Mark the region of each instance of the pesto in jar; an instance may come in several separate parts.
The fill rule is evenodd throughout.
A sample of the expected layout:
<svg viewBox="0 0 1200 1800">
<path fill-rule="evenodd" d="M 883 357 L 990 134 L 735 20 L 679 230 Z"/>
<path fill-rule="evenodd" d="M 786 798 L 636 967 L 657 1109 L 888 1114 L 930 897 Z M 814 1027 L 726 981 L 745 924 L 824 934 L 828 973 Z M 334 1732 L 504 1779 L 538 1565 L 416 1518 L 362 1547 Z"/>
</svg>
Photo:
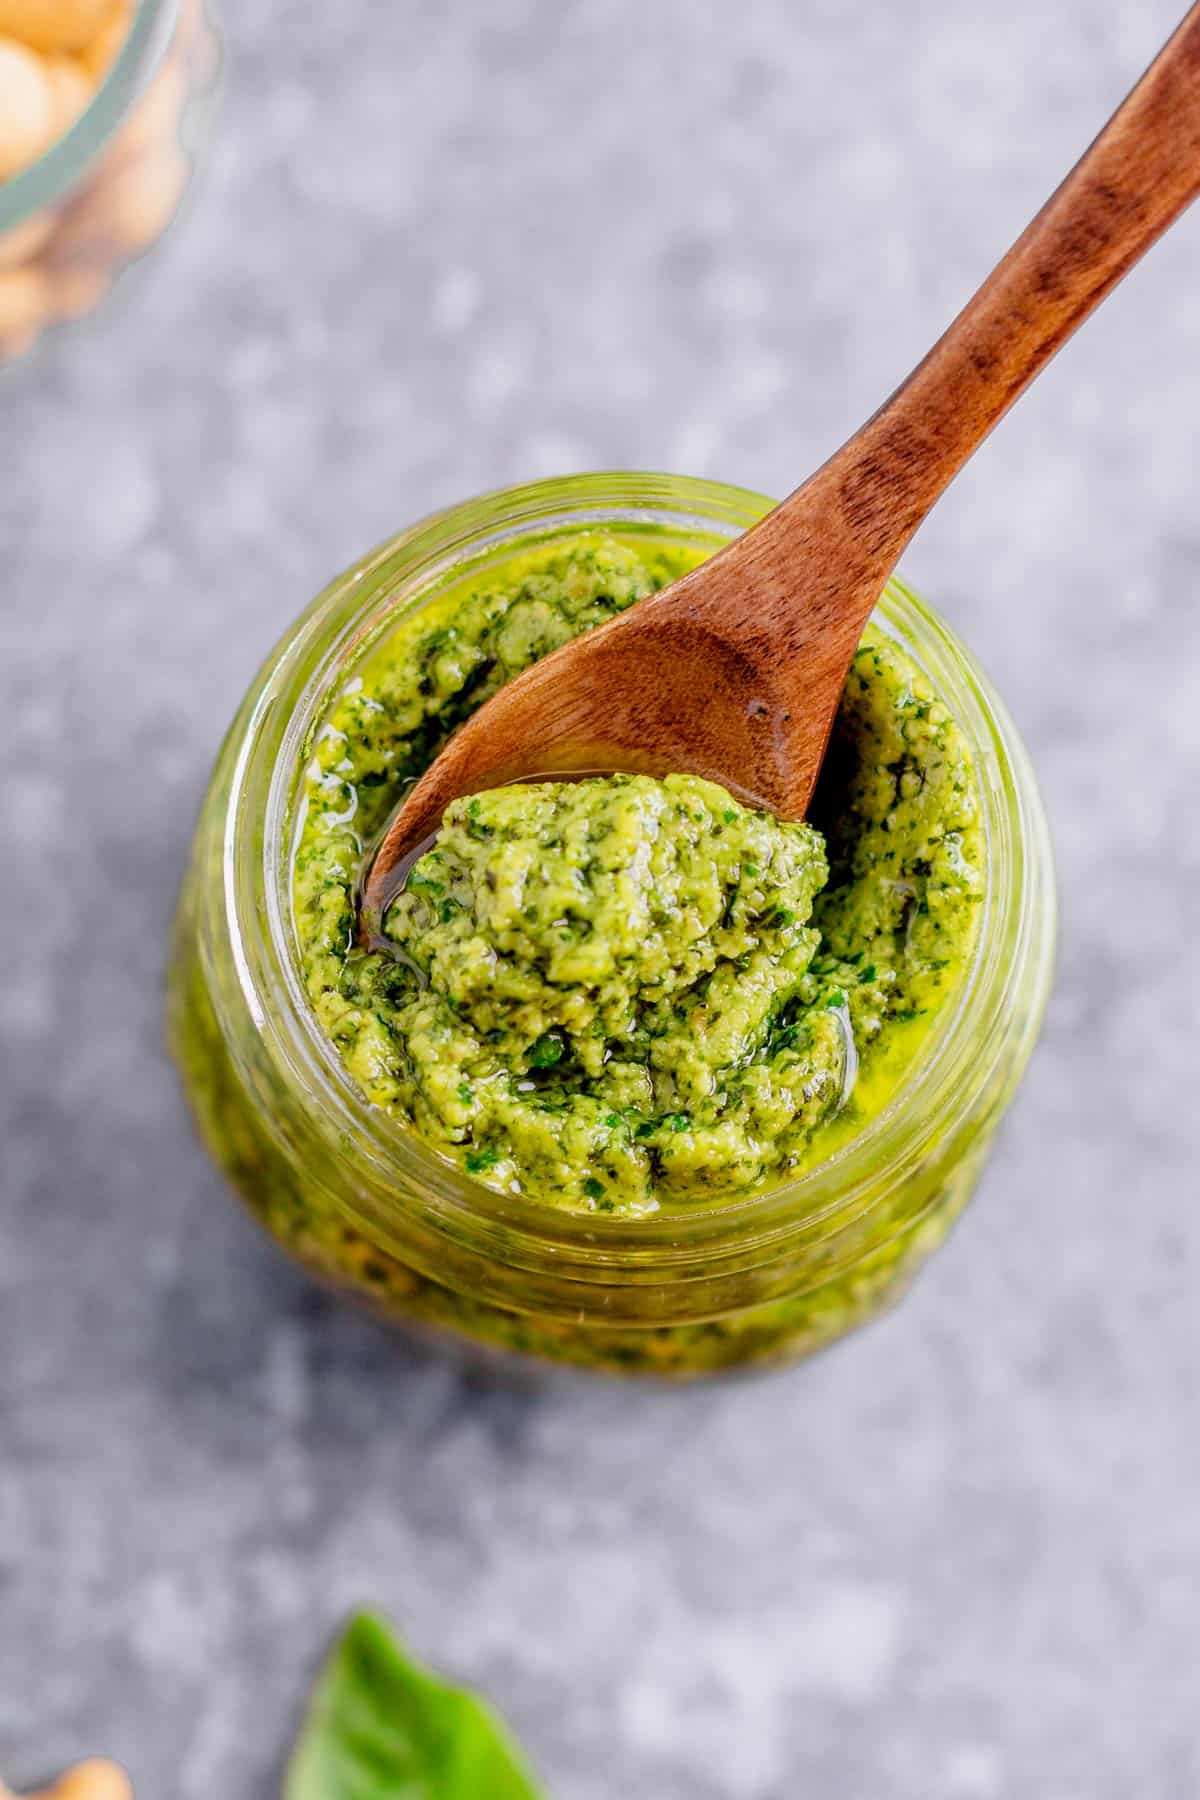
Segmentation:
<svg viewBox="0 0 1200 1800">
<path fill-rule="evenodd" d="M 304 983 L 318 1022 L 366 1097 L 483 1183 L 562 1208 L 636 1215 L 747 1195 L 828 1154 L 887 1103 L 972 953 L 984 883 L 977 783 L 961 734 L 917 667 L 886 638 L 869 631 L 854 659 L 810 823 L 785 823 L 737 804 L 720 786 L 688 776 L 623 776 L 514 785 L 453 803 L 435 843 L 414 865 L 373 949 L 356 946 L 356 895 L 364 860 L 397 802 L 457 723 L 520 669 L 697 564 L 707 547 L 593 531 L 512 557 L 422 609 L 371 652 L 312 733 L 295 853 L 294 914 Z"/>
</svg>

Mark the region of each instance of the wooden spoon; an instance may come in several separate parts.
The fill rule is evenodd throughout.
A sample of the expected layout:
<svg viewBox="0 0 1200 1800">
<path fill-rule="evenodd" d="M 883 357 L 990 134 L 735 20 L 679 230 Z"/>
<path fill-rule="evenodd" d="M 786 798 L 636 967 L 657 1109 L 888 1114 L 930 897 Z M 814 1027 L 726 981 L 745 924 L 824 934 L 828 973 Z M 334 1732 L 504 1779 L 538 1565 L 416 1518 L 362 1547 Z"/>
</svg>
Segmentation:
<svg viewBox="0 0 1200 1800">
<path fill-rule="evenodd" d="M 898 556 L 952 478 L 1058 348 L 1200 190 L 1200 8 L 1198 3 L 1086 154 L 921 364 L 855 435 L 768 517 L 695 570 L 601 627 L 565 645 L 508 683 L 459 728 L 398 810 L 377 851 L 365 887 L 364 912 L 377 919 L 401 884 L 406 859 L 433 832 L 452 798 L 526 776 L 616 769 L 699 773 L 783 818 L 802 818 L 809 805 L 853 652 Z"/>
</svg>

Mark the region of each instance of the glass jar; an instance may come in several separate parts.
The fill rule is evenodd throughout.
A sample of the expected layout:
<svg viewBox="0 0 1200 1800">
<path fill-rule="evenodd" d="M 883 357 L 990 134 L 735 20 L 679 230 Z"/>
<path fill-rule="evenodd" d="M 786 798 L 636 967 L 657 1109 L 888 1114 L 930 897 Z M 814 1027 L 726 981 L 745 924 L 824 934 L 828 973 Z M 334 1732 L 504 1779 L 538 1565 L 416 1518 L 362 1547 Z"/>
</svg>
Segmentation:
<svg viewBox="0 0 1200 1800">
<path fill-rule="evenodd" d="M 125 26 L 123 13 L 111 15 L 121 34 L 120 49 L 99 39 L 79 57 L 54 59 L 73 68 L 72 81 L 83 83 L 89 53 L 99 82 L 74 124 L 31 165 L 0 184 L 0 363 L 20 357 L 50 325 L 87 315 L 102 301 L 118 274 L 157 242 L 178 211 L 193 172 L 220 63 L 219 45 L 203 0 L 140 0 Z"/>
<path fill-rule="evenodd" d="M 397 1321 L 446 1329 L 482 1344 L 601 1369 L 684 1376 L 811 1353 L 893 1303 L 964 1206 L 1033 1047 L 1050 985 L 1055 907 L 1048 829 L 1026 753 L 1001 702 L 965 648 L 904 584 L 890 582 L 875 621 L 923 667 L 969 740 L 980 786 L 989 873 L 975 957 L 888 1107 L 827 1160 L 774 1189 L 668 1217 L 577 1216 L 490 1191 L 445 1161 L 363 1098 L 314 1020 L 301 983 L 291 910 L 291 847 L 307 735 L 365 652 L 390 627 L 474 569 L 590 525 L 724 539 L 750 526 L 771 504 L 759 496 L 713 483 L 634 474 L 572 477 L 493 494 L 438 514 L 400 535 L 334 582 L 291 629 L 258 675 L 227 737 L 204 805 L 178 913 L 169 987 L 169 1036 L 199 1127 L 214 1157 L 270 1234 L 312 1272 Z"/>
</svg>

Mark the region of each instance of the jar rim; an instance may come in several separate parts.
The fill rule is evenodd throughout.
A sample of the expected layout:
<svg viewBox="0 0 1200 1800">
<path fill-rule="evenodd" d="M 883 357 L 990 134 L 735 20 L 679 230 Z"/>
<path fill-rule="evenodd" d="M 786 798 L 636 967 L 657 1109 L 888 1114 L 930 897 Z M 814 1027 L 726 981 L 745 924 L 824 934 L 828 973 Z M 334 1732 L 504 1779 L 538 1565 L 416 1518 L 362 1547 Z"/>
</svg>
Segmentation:
<svg viewBox="0 0 1200 1800">
<path fill-rule="evenodd" d="M 81 115 L 35 162 L 0 185 L 0 234 L 4 234 L 37 213 L 67 197 L 120 126 L 139 91 L 164 54 L 178 19 L 182 0 L 139 0 L 127 35 L 112 64 Z"/>
<path fill-rule="evenodd" d="M 968 969 L 885 1106 L 827 1157 L 762 1190 L 636 1218 L 562 1211 L 522 1196 L 498 1193 L 475 1180 L 365 1098 L 320 1027 L 302 984 L 291 907 L 294 806 L 308 735 L 349 666 L 404 615 L 487 557 L 506 556 L 570 529 L 645 526 L 737 534 L 775 504 L 745 488 L 660 474 L 617 472 L 574 476 L 498 490 L 433 514 L 388 541 L 320 593 L 269 659 L 236 748 L 223 845 L 225 909 L 243 996 L 269 1048 L 324 1116 L 348 1160 L 362 1164 L 402 1210 L 418 1198 L 424 1216 L 459 1238 L 490 1246 L 510 1265 L 576 1255 L 632 1279 L 713 1273 L 714 1258 L 760 1256 L 799 1231 L 819 1242 L 880 1203 L 882 1172 L 890 1193 L 931 1155 L 957 1157 L 963 1129 L 978 1130 L 972 1103 L 994 1071 L 1031 956 L 1042 963 L 1027 1029 L 1031 1048 L 1048 988 L 1054 911 L 1045 907 L 1048 831 L 1026 754 L 1006 710 L 976 660 L 935 611 L 897 577 L 890 582 L 873 620 L 917 659 L 968 739 L 979 782 L 987 877 L 978 939 Z M 388 1231 L 386 1208 L 350 1206 L 363 1230 Z"/>
</svg>

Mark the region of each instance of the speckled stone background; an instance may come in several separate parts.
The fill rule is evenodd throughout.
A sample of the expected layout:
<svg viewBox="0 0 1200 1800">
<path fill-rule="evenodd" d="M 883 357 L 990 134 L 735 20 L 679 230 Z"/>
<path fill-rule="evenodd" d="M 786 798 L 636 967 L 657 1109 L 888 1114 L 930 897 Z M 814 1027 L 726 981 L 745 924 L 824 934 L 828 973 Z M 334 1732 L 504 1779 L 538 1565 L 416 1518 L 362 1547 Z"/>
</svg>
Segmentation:
<svg viewBox="0 0 1200 1800">
<path fill-rule="evenodd" d="M 259 658 L 318 584 L 404 520 L 470 491 L 551 472 L 619 465 L 680 468 L 779 492 L 812 466 L 907 369 L 1071 161 L 1172 24 L 1177 0 L 743 1 L 729 9 L 647 0 L 228 3 L 229 79 L 204 189 L 162 256 L 106 316 L 0 380 L 0 753 L 3 1084 L 0 1123 L 0 1768 L 18 1786 L 90 1749 L 127 1759 L 143 1800 L 269 1800 L 307 1680 L 335 1625 L 360 1601 L 386 1607 L 428 1658 L 489 1690 L 525 1738 L 556 1800 L 1192 1800 L 1200 1790 L 1200 1255 L 1196 928 L 1200 849 L 1200 213 L 1176 228 L 995 436 L 919 538 L 906 564 L 990 665 L 1034 748 L 1057 836 L 1065 908 L 1060 977 L 1046 1036 L 971 1215 L 900 1313 L 807 1369 L 683 1395 L 570 1383 L 506 1386 L 399 1343 L 310 1290 L 240 1216 L 195 1144 L 159 1040 L 164 937 L 195 806 L 221 731 Z"/>
</svg>

